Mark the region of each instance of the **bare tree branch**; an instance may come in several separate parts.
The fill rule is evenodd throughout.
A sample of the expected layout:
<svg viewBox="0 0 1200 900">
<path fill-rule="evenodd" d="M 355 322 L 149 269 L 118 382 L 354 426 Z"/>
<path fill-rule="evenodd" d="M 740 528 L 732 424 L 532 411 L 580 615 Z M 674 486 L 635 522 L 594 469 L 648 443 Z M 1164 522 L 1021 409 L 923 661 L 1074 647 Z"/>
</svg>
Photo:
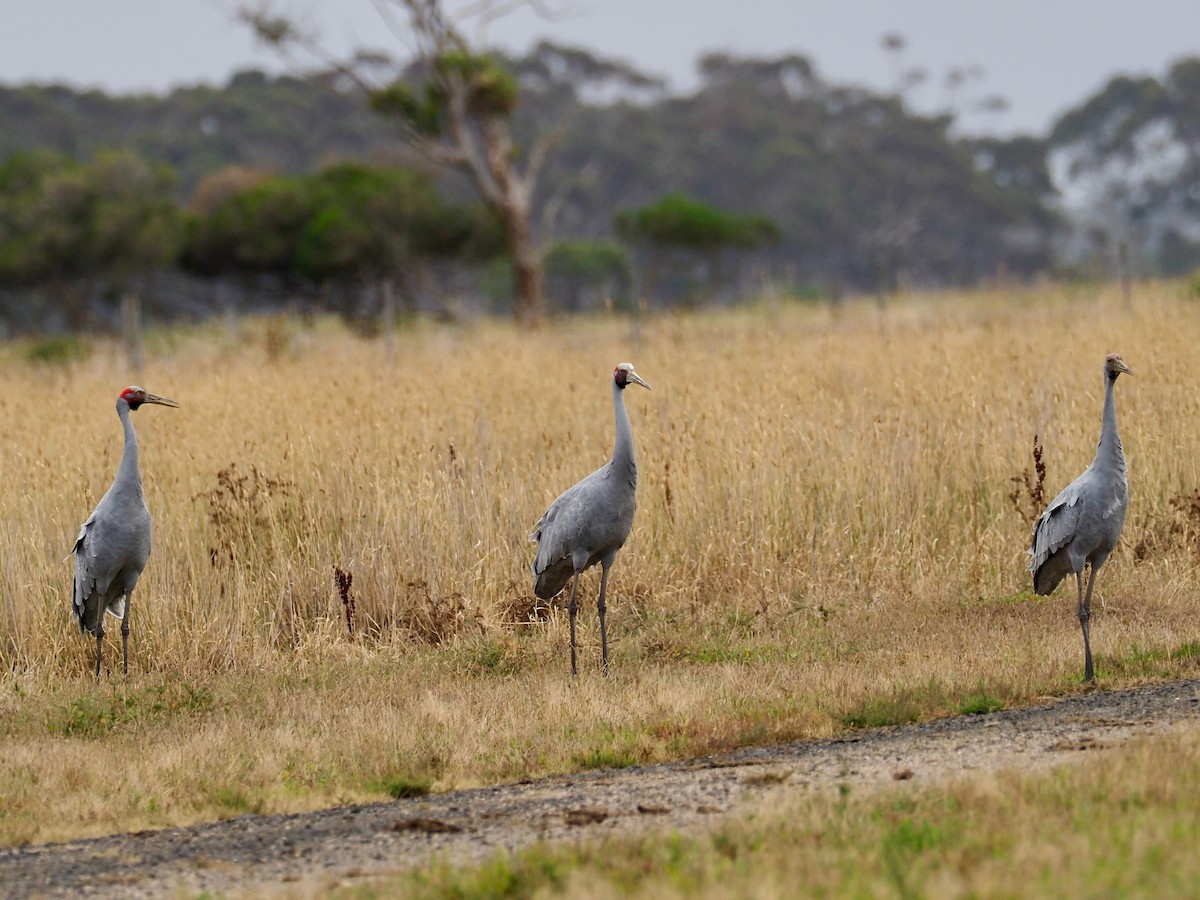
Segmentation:
<svg viewBox="0 0 1200 900">
<path fill-rule="evenodd" d="M 524 177 L 530 183 L 536 183 L 550 151 L 563 140 L 567 132 L 566 124 L 560 124 L 542 135 L 535 141 L 529 152 L 525 166 Z"/>
<path fill-rule="evenodd" d="M 476 43 L 481 46 L 486 44 L 486 36 L 487 30 L 493 22 L 523 8 L 531 9 L 538 17 L 547 22 L 558 22 L 569 18 L 570 14 L 556 11 L 541 0 L 478 0 L 460 9 L 458 17 L 458 22 L 475 21 Z"/>
<path fill-rule="evenodd" d="M 300 28 L 291 18 L 274 12 L 270 0 L 259 0 L 258 6 L 242 6 L 237 16 L 286 59 L 318 64 L 324 72 L 345 77 L 395 122 L 401 141 L 435 164 L 459 169 L 468 175 L 484 203 L 492 208 L 503 224 L 512 261 L 518 317 L 535 322 L 541 316 L 542 282 L 540 254 L 532 235 L 531 210 L 533 187 L 551 148 L 563 136 L 561 127 L 538 138 L 527 156 L 523 172 L 516 162 L 510 120 L 519 89 L 515 78 L 487 53 L 472 47 L 459 30 L 463 21 L 476 21 L 482 31 L 498 18 L 526 6 L 547 20 L 557 16 L 542 0 L 476 0 L 450 16 L 443 0 L 371 0 L 389 29 L 413 54 L 407 70 L 378 53 L 355 53 L 347 62 L 328 53 L 315 35 Z M 383 68 L 389 73 L 386 81 L 380 81 Z"/>
</svg>

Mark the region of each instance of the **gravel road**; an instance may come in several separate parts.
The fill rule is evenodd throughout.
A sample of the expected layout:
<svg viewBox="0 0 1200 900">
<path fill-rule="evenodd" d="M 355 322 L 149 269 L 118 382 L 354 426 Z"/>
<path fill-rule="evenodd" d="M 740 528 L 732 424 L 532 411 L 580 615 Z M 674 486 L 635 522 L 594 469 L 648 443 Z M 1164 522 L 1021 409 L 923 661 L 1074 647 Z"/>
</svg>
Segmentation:
<svg viewBox="0 0 1200 900">
<path fill-rule="evenodd" d="M 929 784 L 972 772 L 1062 764 L 1143 735 L 1153 735 L 1200 725 L 1200 679 L 1119 691 L 1093 692 L 1026 708 L 855 733 L 835 739 L 798 742 L 675 763 L 591 772 L 524 783 L 293 815 L 249 816 L 211 824 L 0 850 L 0 893 L 7 897 L 77 896 L 148 897 L 205 891 L 227 894 L 256 893 L 297 881 L 329 885 L 417 865 L 438 853 L 460 862 L 485 857 L 500 848 L 518 848 L 542 840 L 574 839 L 652 828 L 698 829 L 780 794 L 833 790 L 843 783 L 859 791 L 903 780 Z"/>
</svg>

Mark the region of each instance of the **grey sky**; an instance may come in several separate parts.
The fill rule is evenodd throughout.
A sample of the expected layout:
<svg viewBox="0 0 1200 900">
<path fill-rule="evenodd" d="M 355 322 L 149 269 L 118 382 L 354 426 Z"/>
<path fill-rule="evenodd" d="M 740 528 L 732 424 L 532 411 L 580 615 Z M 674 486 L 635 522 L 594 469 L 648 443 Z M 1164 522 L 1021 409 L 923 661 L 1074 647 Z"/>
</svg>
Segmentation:
<svg viewBox="0 0 1200 900">
<path fill-rule="evenodd" d="M 688 0 L 547 0 L 553 8 L 570 11 L 561 21 L 545 21 L 523 11 L 493 25 L 487 37 L 508 49 L 523 50 L 540 37 L 585 46 L 668 78 L 677 90 L 695 85 L 694 62 L 704 50 L 725 49 L 741 54 L 774 55 L 796 51 L 811 58 L 825 79 L 891 88 L 897 80 L 894 62 L 880 47 L 880 36 L 893 30 L 907 37 L 904 65 L 928 69 L 931 80 L 912 96 L 917 106 L 930 111 L 947 101 L 943 77 L 952 67 L 978 64 L 985 76 L 962 91 L 962 100 L 995 92 L 1011 102 L 1008 112 L 963 120 L 969 131 L 1043 131 L 1059 113 L 1087 97 L 1117 72 L 1162 73 L 1173 59 L 1200 53 L 1200 3 L 1193 0 L 744 0 L 734 2 Z M 278 70 L 278 61 L 233 20 L 234 0 L 6 0 L 0 19 L 0 83 L 62 81 L 114 91 L 158 91 L 198 81 L 221 83 L 236 69 L 254 66 Z M 277 8 L 293 10 L 324 33 L 334 49 L 363 45 L 397 49 L 369 0 L 277 0 Z"/>
</svg>

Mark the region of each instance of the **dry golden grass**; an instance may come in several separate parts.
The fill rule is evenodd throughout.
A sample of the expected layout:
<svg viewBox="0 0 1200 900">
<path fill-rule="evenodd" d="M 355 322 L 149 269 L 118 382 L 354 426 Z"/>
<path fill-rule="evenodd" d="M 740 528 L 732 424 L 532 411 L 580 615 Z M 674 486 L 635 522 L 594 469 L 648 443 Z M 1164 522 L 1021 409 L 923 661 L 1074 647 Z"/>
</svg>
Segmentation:
<svg viewBox="0 0 1200 900">
<path fill-rule="evenodd" d="M 156 336 L 144 385 L 184 405 L 135 413 L 157 547 L 133 599 L 130 678 L 119 676 L 119 641 L 109 641 L 100 684 L 89 676 L 94 643 L 80 636 L 68 618 L 69 550 L 79 524 L 110 483 L 121 449 L 114 397 L 129 380 L 114 346 L 64 370 L 26 362 L 18 345 L 0 351 L 0 467 L 8 484 L 0 499 L 0 841 L 47 839 L 262 810 L 283 811 L 396 793 L 472 785 L 594 765 L 618 765 L 948 712 L 977 700 L 1009 702 L 1076 689 L 1083 659 L 1070 591 L 1035 599 L 1024 570 L 1031 517 L 1008 497 L 1041 433 L 1051 497 L 1090 462 L 1099 428 L 1104 354 L 1118 350 L 1137 373 L 1116 387 L 1130 473 L 1131 509 L 1122 543 L 1100 578 L 1092 638 L 1102 684 L 1195 673 L 1199 533 L 1190 508 L 1172 501 L 1200 489 L 1200 310 L 1169 285 L 1141 287 L 1130 311 L 1112 293 L 1053 290 L 906 298 L 880 316 L 867 304 L 833 320 L 826 310 L 788 306 L 688 317 L 570 321 L 530 335 L 499 323 L 419 328 L 398 339 L 395 357 L 326 323 L 284 335 L 277 321 Z M 582 584 L 581 678 L 568 679 L 564 613 L 533 605 L 527 533 L 552 498 L 606 459 L 613 438 L 608 373 L 628 358 L 655 388 L 627 396 L 640 460 L 639 514 L 611 579 L 612 679 L 599 678 L 594 572 Z M 334 567 L 354 575 L 355 633 L 349 634 Z"/>
</svg>

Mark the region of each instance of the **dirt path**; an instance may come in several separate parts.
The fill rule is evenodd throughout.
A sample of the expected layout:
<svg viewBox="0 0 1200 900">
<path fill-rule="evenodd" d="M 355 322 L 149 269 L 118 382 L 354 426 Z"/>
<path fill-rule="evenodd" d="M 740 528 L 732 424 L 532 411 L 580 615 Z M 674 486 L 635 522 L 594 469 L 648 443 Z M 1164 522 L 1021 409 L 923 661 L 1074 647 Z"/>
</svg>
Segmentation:
<svg viewBox="0 0 1200 900">
<path fill-rule="evenodd" d="M 676 763 L 594 772 L 521 784 L 451 793 L 392 803 L 354 806 L 296 815 L 250 816 L 208 825 L 118 835 L 64 843 L 0 849 L 0 892 L 9 897 L 74 895 L 136 897 L 160 896 L 179 890 L 237 893 L 310 878 L 329 884 L 420 864 L 438 851 L 460 860 L 484 857 L 499 848 L 517 848 L 541 840 L 573 839 L 657 827 L 697 829 L 779 793 L 831 790 L 844 783 L 858 790 L 905 780 L 928 784 L 970 772 L 1055 765 L 1146 735 L 1200 726 L 1200 679 L 1111 692 L 1095 692 L 1028 708 L 858 733 L 837 739 L 807 741 Z"/>
</svg>

